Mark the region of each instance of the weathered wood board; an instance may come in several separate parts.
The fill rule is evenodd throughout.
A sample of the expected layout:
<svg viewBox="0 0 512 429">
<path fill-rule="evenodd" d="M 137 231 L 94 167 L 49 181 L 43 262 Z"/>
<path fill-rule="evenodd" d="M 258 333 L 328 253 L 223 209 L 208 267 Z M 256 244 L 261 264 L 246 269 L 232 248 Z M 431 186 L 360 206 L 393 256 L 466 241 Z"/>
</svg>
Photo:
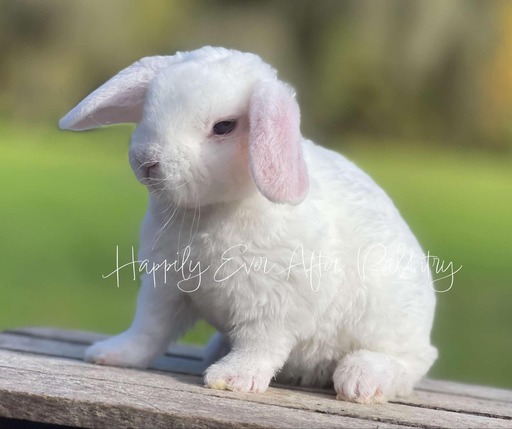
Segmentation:
<svg viewBox="0 0 512 429">
<path fill-rule="evenodd" d="M 512 391 L 436 380 L 424 380 L 410 397 L 382 405 L 360 405 L 335 400 L 335 392 L 327 390 L 293 388 L 274 385 L 263 394 L 245 394 L 212 390 L 204 387 L 201 374 L 204 369 L 201 347 L 175 345 L 149 370 L 139 370 L 98 366 L 85 363 L 81 360 L 86 347 L 105 336 L 93 333 L 45 328 L 26 328 L 0 332 L 0 428 L 4 418 L 79 427 L 98 428 L 146 427 L 151 428 L 193 427 L 198 428 L 242 427 L 253 428 L 399 428 L 410 427 L 433 428 L 512 428 Z"/>
</svg>

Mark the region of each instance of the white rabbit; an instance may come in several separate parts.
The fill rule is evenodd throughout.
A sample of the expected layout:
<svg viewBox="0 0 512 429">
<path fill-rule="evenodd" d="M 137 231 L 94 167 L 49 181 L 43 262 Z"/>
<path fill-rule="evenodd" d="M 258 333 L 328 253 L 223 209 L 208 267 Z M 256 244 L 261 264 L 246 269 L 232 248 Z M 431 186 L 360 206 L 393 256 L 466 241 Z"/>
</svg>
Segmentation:
<svg viewBox="0 0 512 429">
<path fill-rule="evenodd" d="M 209 347 L 212 361 L 221 358 L 205 370 L 205 384 L 212 388 L 263 393 L 274 376 L 279 382 L 334 387 L 340 399 L 364 403 L 383 402 L 397 395 L 406 395 L 434 362 L 438 351 L 429 343 L 436 298 L 425 254 L 389 198 L 367 175 L 342 156 L 301 137 L 300 114 L 293 90 L 277 78 L 276 71 L 255 55 L 221 48 L 205 47 L 194 51 L 167 56 L 145 58 L 126 68 L 87 97 L 59 122 L 62 129 L 83 130 L 110 124 L 130 122 L 138 123 L 130 143 L 130 163 L 138 179 L 149 188 L 149 206 L 142 225 L 139 261 L 169 265 L 143 275 L 134 322 L 126 332 L 88 348 L 85 360 L 106 365 L 145 367 L 200 319 L 205 319 L 225 336 Z M 229 341 L 230 351 L 225 357 L 221 351 Z"/>
</svg>

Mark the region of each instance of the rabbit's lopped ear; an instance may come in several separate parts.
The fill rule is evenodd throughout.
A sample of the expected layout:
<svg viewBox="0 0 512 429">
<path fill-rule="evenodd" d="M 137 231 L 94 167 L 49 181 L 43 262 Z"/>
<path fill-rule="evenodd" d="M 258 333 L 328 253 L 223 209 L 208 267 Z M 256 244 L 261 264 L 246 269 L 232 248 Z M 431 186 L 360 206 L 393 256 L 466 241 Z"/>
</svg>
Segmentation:
<svg viewBox="0 0 512 429">
<path fill-rule="evenodd" d="M 249 122 L 250 126 L 249 139 L 250 171 L 258 189 L 270 201 L 278 203 L 299 204 L 306 196 L 309 186 L 308 174 L 301 147 L 302 137 L 300 131 L 300 111 L 292 90 L 281 81 L 262 81 L 256 85 L 250 101 L 249 114 Z"/>
<path fill-rule="evenodd" d="M 174 56 L 154 56 L 144 58 L 124 69 L 93 92 L 83 100 L 62 118 L 59 123 L 59 128 L 77 131 L 95 128 L 105 125 L 121 123 L 136 123 L 141 120 L 145 96 L 148 85 L 160 69 L 175 62 L 179 59 Z"/>
</svg>

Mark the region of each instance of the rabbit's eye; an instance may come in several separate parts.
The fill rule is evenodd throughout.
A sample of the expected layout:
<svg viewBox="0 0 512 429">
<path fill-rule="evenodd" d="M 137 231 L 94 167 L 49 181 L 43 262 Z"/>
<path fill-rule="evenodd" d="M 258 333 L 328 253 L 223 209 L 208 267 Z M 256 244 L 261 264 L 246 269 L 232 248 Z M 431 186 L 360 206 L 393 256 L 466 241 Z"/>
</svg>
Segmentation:
<svg viewBox="0 0 512 429">
<path fill-rule="evenodd" d="M 216 123 L 213 127 L 213 133 L 217 135 L 224 135 L 229 133 L 234 129 L 236 125 L 236 121 L 232 120 L 227 120 L 229 121 L 223 121 Z"/>
</svg>

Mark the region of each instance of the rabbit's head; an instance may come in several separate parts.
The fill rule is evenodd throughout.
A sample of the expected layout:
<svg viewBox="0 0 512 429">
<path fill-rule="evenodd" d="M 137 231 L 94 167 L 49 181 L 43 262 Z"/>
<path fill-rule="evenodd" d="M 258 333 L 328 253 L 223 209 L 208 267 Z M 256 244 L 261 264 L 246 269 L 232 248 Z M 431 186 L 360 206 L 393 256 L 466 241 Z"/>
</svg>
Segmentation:
<svg viewBox="0 0 512 429">
<path fill-rule="evenodd" d="M 256 55 L 219 48 L 205 47 L 198 50 L 166 57 L 147 57 L 123 70 L 87 97 L 65 116 L 59 124 L 62 129 L 84 130 L 110 124 L 133 122 L 138 123 L 130 142 L 130 163 L 138 179 L 159 198 L 167 199 L 186 207 L 238 200 L 249 196 L 258 190 L 272 202 L 298 204 L 305 198 L 308 188 L 308 175 L 302 152 L 300 128 L 300 113 L 292 89 L 277 79 L 276 72 Z"/>
</svg>

